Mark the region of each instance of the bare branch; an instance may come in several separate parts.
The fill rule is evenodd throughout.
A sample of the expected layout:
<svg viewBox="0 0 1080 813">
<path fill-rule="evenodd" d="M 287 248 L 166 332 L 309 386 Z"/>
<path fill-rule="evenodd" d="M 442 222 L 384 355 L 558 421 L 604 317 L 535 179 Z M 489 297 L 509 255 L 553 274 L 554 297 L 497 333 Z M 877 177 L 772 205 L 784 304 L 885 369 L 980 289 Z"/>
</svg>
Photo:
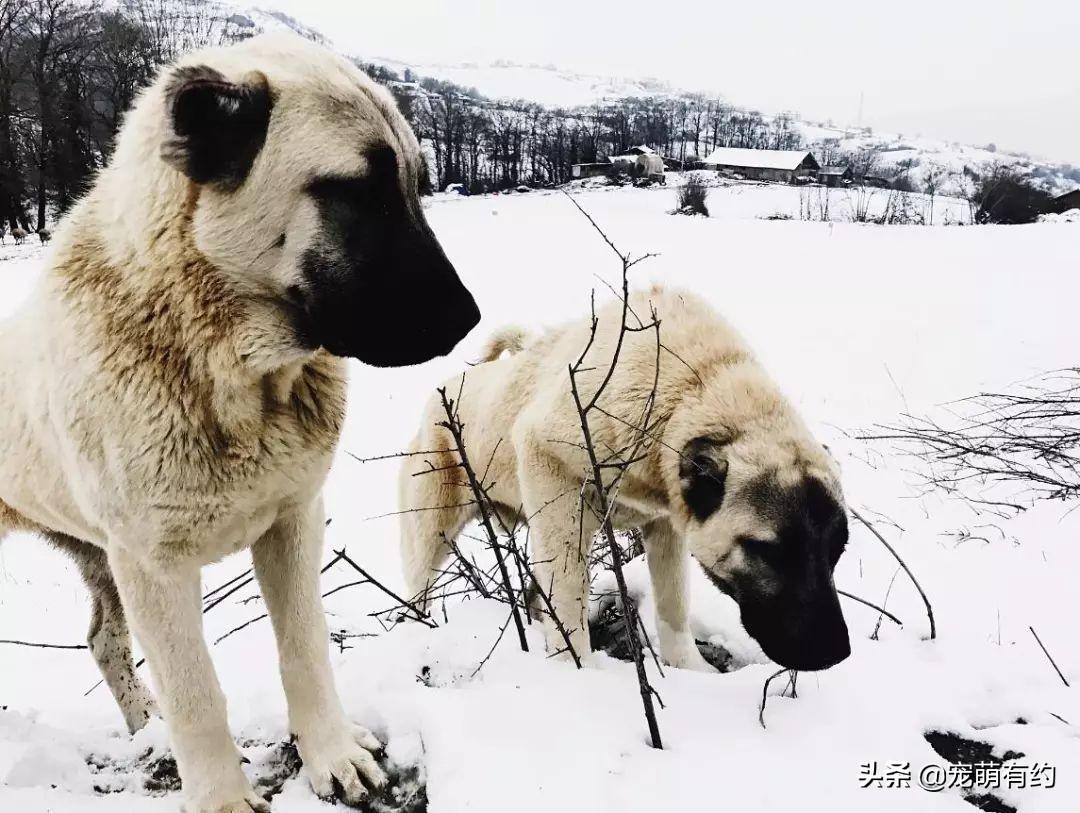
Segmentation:
<svg viewBox="0 0 1080 813">
<path fill-rule="evenodd" d="M 1029 629 L 1048 660 L 1063 683 L 1066 687 L 1070 687 L 1069 683 L 1039 637 L 1032 626 L 1029 626 Z"/>
<path fill-rule="evenodd" d="M 857 511 L 849 505 L 849 512 L 872 533 L 889 551 L 906 573 L 918 592 L 925 606 L 929 622 L 931 640 L 936 639 L 936 625 L 931 604 L 925 592 L 906 563 L 900 556 L 893 546 L 889 543 L 879 531 Z"/>
</svg>

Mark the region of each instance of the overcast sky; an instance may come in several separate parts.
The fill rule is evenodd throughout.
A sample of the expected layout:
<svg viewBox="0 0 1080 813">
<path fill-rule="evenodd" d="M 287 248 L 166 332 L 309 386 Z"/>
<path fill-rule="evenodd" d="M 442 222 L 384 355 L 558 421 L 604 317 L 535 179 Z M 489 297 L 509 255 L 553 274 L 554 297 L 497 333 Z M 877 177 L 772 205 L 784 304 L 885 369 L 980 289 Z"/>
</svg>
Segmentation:
<svg viewBox="0 0 1080 813">
<path fill-rule="evenodd" d="M 1080 0 L 752 0 L 746 3 L 688 0 L 680 3 L 628 0 L 610 4 L 583 0 L 516 0 L 261 0 L 260 5 L 278 8 L 327 34 L 343 49 L 363 57 L 381 56 L 421 63 L 490 62 L 501 58 L 521 63 L 551 63 L 568 70 L 622 77 L 657 77 L 680 87 L 721 92 L 732 102 L 768 112 L 792 110 L 810 118 L 856 125 L 863 95 L 862 123 L 880 130 L 999 146 L 1080 165 Z"/>
</svg>

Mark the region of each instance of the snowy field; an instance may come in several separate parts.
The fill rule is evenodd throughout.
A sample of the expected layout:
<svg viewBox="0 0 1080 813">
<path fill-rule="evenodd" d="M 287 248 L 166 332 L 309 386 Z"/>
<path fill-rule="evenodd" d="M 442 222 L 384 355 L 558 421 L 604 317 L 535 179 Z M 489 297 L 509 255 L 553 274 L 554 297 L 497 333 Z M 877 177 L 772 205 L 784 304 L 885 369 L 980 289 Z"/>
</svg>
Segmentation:
<svg viewBox="0 0 1080 813">
<path fill-rule="evenodd" d="M 921 767 L 947 764 L 923 738 L 928 731 L 949 732 L 984 743 L 1009 766 L 1055 766 L 1055 786 L 996 789 L 1006 808 L 1031 813 L 1080 810 L 1080 626 L 1075 598 L 1080 564 L 1080 512 L 1044 503 L 1012 520 L 977 515 L 962 502 L 920 489 L 916 461 L 853 436 L 902 413 L 933 414 L 946 402 L 989 388 L 1002 389 L 1050 369 L 1077 364 L 1080 224 L 1062 222 L 1013 227 L 898 227 L 759 219 L 780 210 L 798 216 L 798 189 L 747 185 L 711 191 L 712 218 L 672 216 L 674 190 L 599 189 L 576 195 L 623 251 L 660 254 L 633 270 L 635 285 L 659 280 L 702 292 L 745 333 L 762 360 L 842 463 L 848 500 L 894 544 L 925 587 L 935 610 L 939 637 L 931 642 L 922 601 L 886 550 L 859 524 L 836 573 L 839 587 L 889 608 L 904 624 L 880 623 L 877 611 L 844 600 L 854 653 L 836 668 L 800 677 L 797 699 L 771 692 L 763 729 L 758 720 L 763 681 L 775 670 L 741 629 L 734 604 L 696 576 L 692 620 L 696 637 L 728 647 L 740 668 L 723 675 L 648 668 L 665 706 L 658 719 L 667 750 L 649 749 L 632 665 L 597 653 L 582 671 L 544 659 L 540 631 L 530 631 L 531 654 L 522 654 L 509 633 L 478 672 L 506 617 L 501 606 L 477 601 L 452 606 L 436 631 L 404 624 L 387 633 L 369 614 L 391 603 L 370 586 L 344 588 L 326 600 L 332 629 L 358 633 L 333 660 L 349 714 L 387 740 L 390 760 L 421 769 L 432 811 L 959 811 L 974 811 L 957 788 L 933 792 L 917 787 Z M 492 330 L 509 322 L 539 327 L 585 313 L 592 288 L 601 300 L 620 271 L 608 249 L 562 193 L 535 193 L 476 197 L 438 196 L 428 203 L 432 225 L 484 313 L 483 323 L 450 358 L 405 371 L 353 368 L 352 397 L 342 448 L 327 487 L 328 548 L 341 548 L 393 589 L 401 589 L 394 517 L 397 461 L 360 464 L 344 452 L 371 457 L 405 449 L 433 386 L 463 369 Z M 173 811 L 178 795 L 154 795 L 145 787 L 166 739 L 160 722 L 130 739 L 104 687 L 88 652 L 0 646 L 0 811 Z M 204 618 L 213 653 L 228 700 L 233 730 L 258 777 L 277 771 L 287 726 L 271 631 L 266 620 L 227 633 L 264 612 L 254 586 L 239 591 Z M 0 549 L 0 638 L 74 645 L 83 640 L 90 610 L 75 570 L 37 540 L 13 536 Z M 0 247 L 0 316 L 18 306 L 45 260 L 39 245 L 13 246 Z M 281 813 L 325 810 L 301 779 L 289 779 L 273 805 Z M 864 787 L 859 775 L 886 774 L 891 763 L 910 764 L 910 788 Z M 207 591 L 247 570 L 249 557 L 241 554 L 204 572 Z M 1033 626 L 1074 688 L 1066 689 L 1032 638 Z M 357 574 L 339 565 L 325 574 L 326 590 L 357 580 Z M 630 575 L 640 589 L 647 583 L 639 560 Z"/>
</svg>

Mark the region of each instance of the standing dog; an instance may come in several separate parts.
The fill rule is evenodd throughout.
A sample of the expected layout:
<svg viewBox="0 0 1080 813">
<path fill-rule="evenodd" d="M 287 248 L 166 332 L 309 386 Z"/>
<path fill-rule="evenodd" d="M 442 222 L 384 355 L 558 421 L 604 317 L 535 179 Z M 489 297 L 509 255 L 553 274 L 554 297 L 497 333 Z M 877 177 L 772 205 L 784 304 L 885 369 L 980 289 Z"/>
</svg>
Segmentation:
<svg viewBox="0 0 1080 813">
<path fill-rule="evenodd" d="M 745 342 L 701 300 L 685 292 L 656 289 L 631 296 L 632 311 L 645 317 L 653 307 L 662 323 L 658 372 L 656 339 L 651 331 L 626 333 L 614 373 L 590 419 L 590 432 L 599 455 L 635 447 L 636 427 L 656 384 L 649 443 L 625 471 L 615 499 L 615 525 L 642 528 L 656 602 L 660 655 L 671 666 L 708 670 L 689 629 L 686 560 L 688 551 L 715 585 L 738 601 L 744 626 L 772 659 L 792 669 L 811 670 L 829 667 L 850 654 L 848 634 L 833 581 L 834 568 L 847 542 L 847 523 L 836 465 L 752 356 Z M 587 550 L 599 525 L 592 510 L 580 504 L 589 469 L 567 370 L 589 344 L 578 381 L 586 404 L 608 370 L 618 341 L 622 304 L 603 309 L 592 345 L 589 319 L 552 331 L 523 349 L 521 336 L 507 331 L 493 338 L 485 362 L 446 386 L 452 393 L 463 387 L 457 406 L 471 459 L 484 461 L 497 510 L 527 518 L 535 569 L 578 653 L 589 652 Z M 450 477 L 412 475 L 418 468 L 444 472 L 457 461 L 437 398 L 429 406 L 400 481 L 403 563 L 412 595 L 424 595 L 447 553 L 447 545 L 475 515 L 475 508 Z M 549 652 L 565 649 L 563 638 L 549 618 L 544 631 Z M 499 359 L 505 349 L 518 353 Z"/>
<path fill-rule="evenodd" d="M 15 244 L 18 245 L 23 243 L 28 233 L 23 229 L 19 227 L 14 227 L 11 231 Z"/>
<path fill-rule="evenodd" d="M 416 194 L 423 161 L 417 141 L 389 95 L 344 60 L 299 38 L 268 37 L 185 56 L 144 92 L 126 119 L 111 163 L 56 232 L 54 249 L 35 296 L 0 332 L 0 537 L 13 528 L 39 532 L 74 555 L 95 598 L 89 645 L 132 730 L 144 723 L 154 704 L 133 668 L 125 615 L 146 653 L 180 772 L 187 809 L 193 813 L 269 810 L 245 778 L 201 628 L 200 567 L 249 546 L 276 636 L 291 728 L 314 792 L 356 803 L 386 780 L 370 752 L 378 741 L 349 723 L 334 687 L 318 581 L 324 523 L 321 493 L 345 413 L 345 356 L 383 367 L 419 363 L 450 351 L 480 319 L 477 308 L 427 225 Z"/>
</svg>

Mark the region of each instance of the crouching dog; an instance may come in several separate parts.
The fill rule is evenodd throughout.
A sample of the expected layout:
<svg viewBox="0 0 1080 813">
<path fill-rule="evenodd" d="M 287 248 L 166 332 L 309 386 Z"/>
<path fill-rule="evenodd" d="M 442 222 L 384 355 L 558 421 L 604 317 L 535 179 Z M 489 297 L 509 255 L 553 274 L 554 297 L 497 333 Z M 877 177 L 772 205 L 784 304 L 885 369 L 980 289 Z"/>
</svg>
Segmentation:
<svg viewBox="0 0 1080 813">
<path fill-rule="evenodd" d="M 755 359 L 744 340 L 704 302 L 686 291 L 657 289 L 631 294 L 631 312 L 645 315 L 654 310 L 661 323 L 662 352 L 652 331 L 626 332 L 611 379 L 588 422 L 597 450 L 633 449 L 644 400 L 654 396 L 652 429 L 641 453 L 626 468 L 615 497 L 615 527 L 642 529 L 656 604 L 660 655 L 669 666 L 712 670 L 699 653 L 688 625 L 687 552 L 715 586 L 737 601 L 743 625 L 771 659 L 794 670 L 820 670 L 844 660 L 850 653 L 848 633 L 832 574 L 847 542 L 847 521 L 837 466 Z M 505 330 L 491 340 L 483 362 L 447 384 L 467 433 L 468 457 L 485 461 L 495 510 L 528 523 L 532 566 L 578 654 L 590 652 L 588 621 L 588 550 L 599 523 L 594 513 L 582 507 L 589 468 L 580 421 L 570 388 L 568 369 L 588 347 L 578 379 L 583 399 L 589 399 L 609 370 L 622 324 L 622 302 L 599 311 L 595 338 L 590 345 L 591 319 L 582 319 L 528 342 L 521 332 Z M 413 596 L 426 596 L 455 539 L 475 514 L 476 506 L 452 478 L 412 476 L 418 470 L 444 471 L 458 463 L 439 398 L 428 405 L 400 478 L 401 546 L 406 579 Z M 565 652 L 564 637 L 548 613 L 544 627 L 548 652 Z"/>
<path fill-rule="evenodd" d="M 235 46 L 192 53 L 161 73 L 127 115 L 110 164 L 54 232 L 44 276 L 28 304 L 0 330 L 0 538 L 13 529 L 37 532 L 74 556 L 94 600 L 89 646 L 132 731 L 159 710 L 167 723 L 189 813 L 238 813 L 270 810 L 248 782 L 227 724 L 226 707 L 201 630 L 200 567 L 249 547 L 274 630 L 291 729 L 313 791 L 357 804 L 386 780 L 371 751 L 380 743 L 347 719 L 333 682 L 319 584 L 324 523 L 321 493 L 345 416 L 347 356 L 378 366 L 412 365 L 449 352 L 479 320 L 479 311 L 425 221 L 417 193 L 424 162 L 416 139 L 390 96 L 344 59 L 293 36 L 255 38 Z M 128 622 L 146 654 L 157 693 L 156 703 L 132 663 Z"/>
</svg>

